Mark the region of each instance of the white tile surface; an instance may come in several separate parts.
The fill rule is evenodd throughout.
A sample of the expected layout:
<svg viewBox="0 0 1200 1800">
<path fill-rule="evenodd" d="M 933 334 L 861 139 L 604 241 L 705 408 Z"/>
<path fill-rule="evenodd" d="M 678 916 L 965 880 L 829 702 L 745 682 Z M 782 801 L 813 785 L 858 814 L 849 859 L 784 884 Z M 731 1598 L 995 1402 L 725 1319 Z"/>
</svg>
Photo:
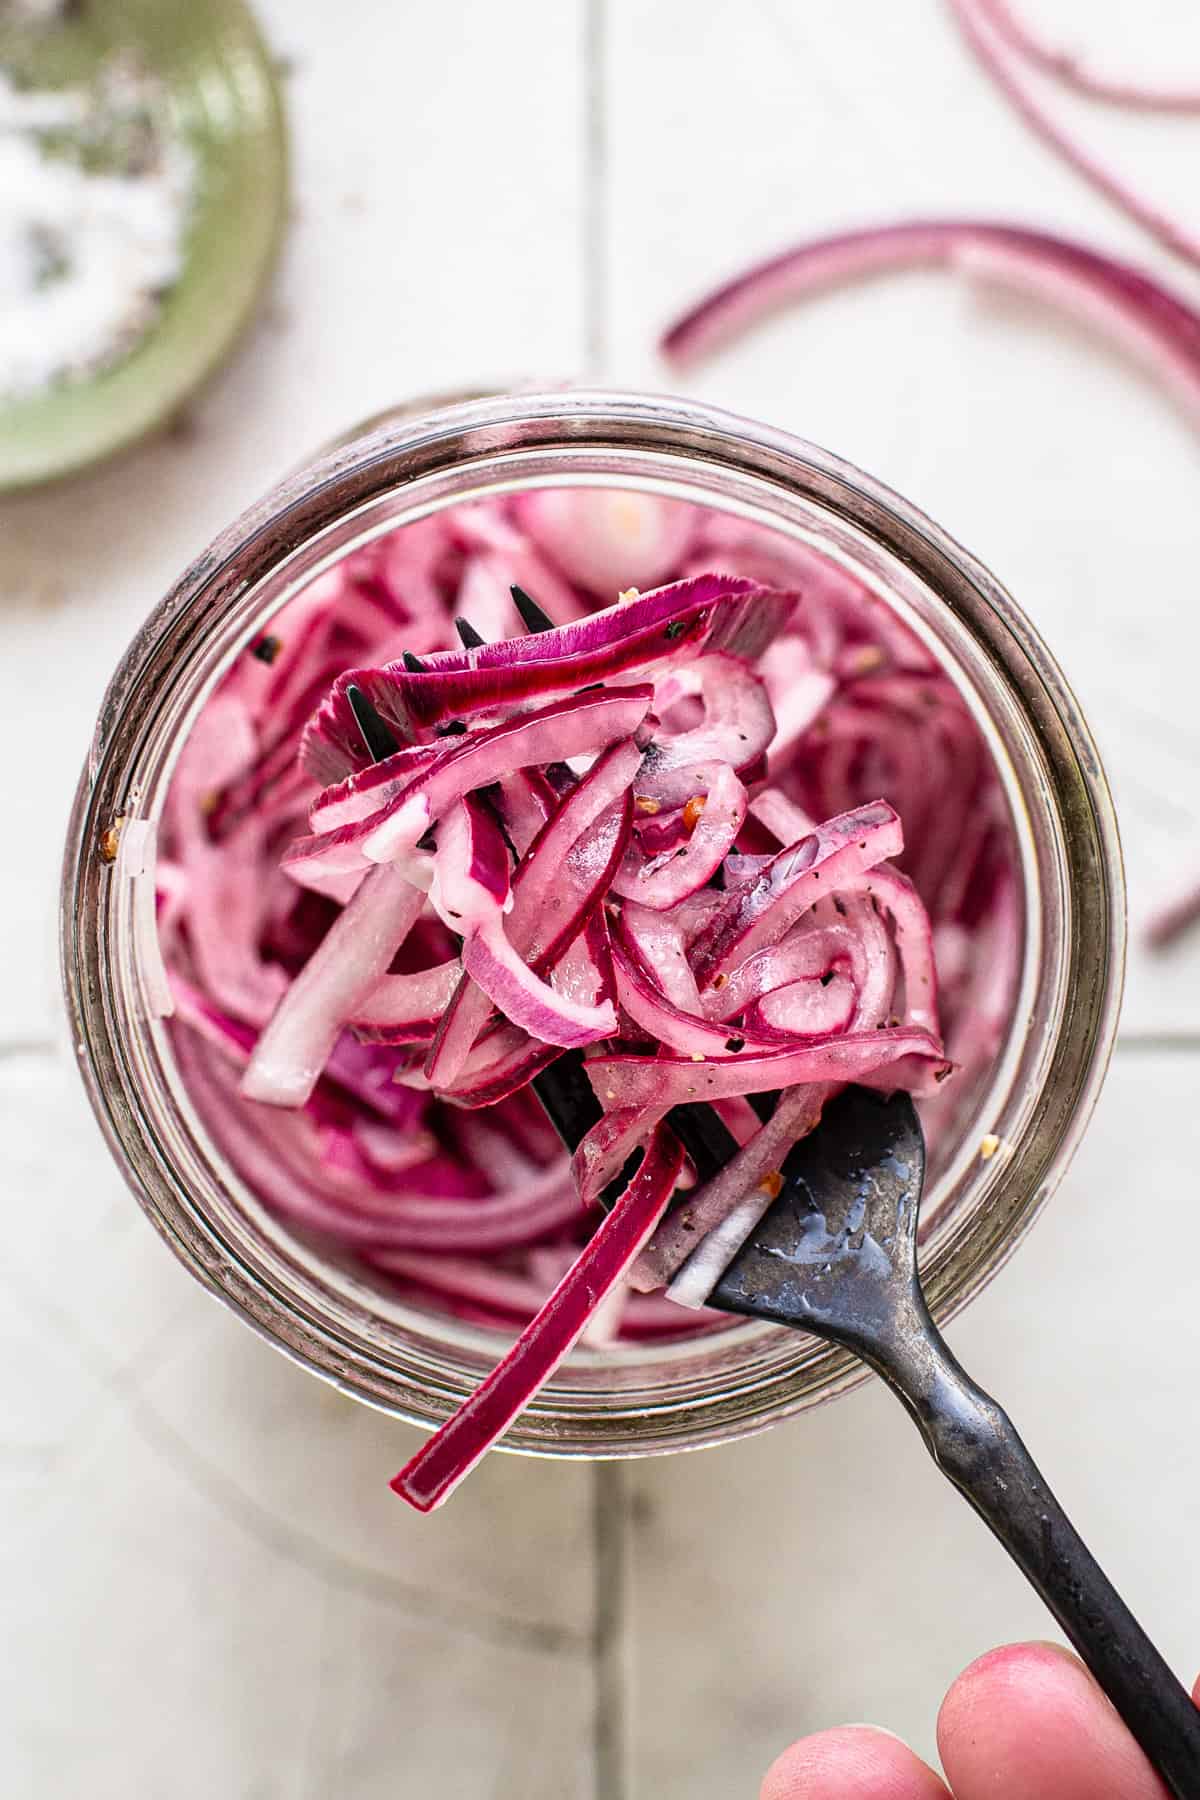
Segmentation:
<svg viewBox="0 0 1200 1800">
<path fill-rule="evenodd" d="M 635 1497 L 635 1614 L 623 1645 L 613 1583 L 620 1518 L 609 1516 L 598 1678 L 593 1667 L 593 1482 L 588 1470 L 495 1458 L 436 1520 L 412 1519 L 382 1488 L 408 1435 L 296 1372 L 206 1299 L 168 1258 L 121 1189 L 66 1067 L 48 1048 L 58 1021 L 50 948 L 61 828 L 103 680 L 145 609 L 218 526 L 323 438 L 398 397 L 461 382 L 573 370 L 598 353 L 614 380 L 677 386 L 653 356 L 653 334 L 681 304 L 742 261 L 836 224 L 935 210 L 1030 218 L 1110 244 L 1200 297 L 1200 280 L 1174 268 L 1026 137 L 969 62 L 938 0 L 709 0 L 574 0 L 522 8 L 262 0 L 267 34 L 289 59 L 297 207 L 273 307 L 179 432 L 80 481 L 0 505 L 0 754 L 8 771 L 0 928 L 0 1130 L 5 1144 L 2 1337 L 10 1378 L 0 1442 L 5 1595 L 0 1791 L 13 1799 L 351 1799 L 455 1791 L 470 1800 L 622 1800 L 622 1757 L 609 1740 L 593 1780 L 593 1709 L 634 1657 L 633 1779 L 644 1800 L 747 1793 L 789 1732 L 866 1713 L 928 1745 L 936 1696 L 960 1663 L 1002 1636 L 1046 1630 L 1043 1614 L 970 1515 L 944 1490 L 895 1405 L 875 1389 L 750 1446 L 638 1470 L 605 1490 Z M 930 275 L 879 283 L 782 318 L 686 381 L 690 391 L 771 419 L 850 455 L 925 505 L 1005 578 L 1067 665 L 1110 762 L 1129 853 L 1134 919 L 1189 865 L 1199 872 L 1195 438 L 1141 374 L 1045 316 Z M 1123 1053 L 1069 1186 L 1010 1268 L 955 1332 L 955 1344 L 1009 1405 L 1080 1522 L 1181 1669 L 1200 1658 L 1191 1567 L 1200 1455 L 1187 1431 L 1196 1355 L 1194 1183 L 1179 1133 L 1146 1130 L 1158 1106 L 1185 1112 L 1200 1076 L 1200 938 L 1157 964 L 1134 952 L 1126 1030 L 1191 1035 L 1194 1051 Z M 1160 37 L 1200 68 L 1200 23 L 1167 0 L 1131 12 L 1111 0 L 1046 0 L 1040 16 L 1131 59 Z M 1092 127 L 1194 211 L 1197 129 L 1100 118 Z M 1125 1316 L 1146 1289 L 1154 1298 L 1148 1327 Z"/>
</svg>

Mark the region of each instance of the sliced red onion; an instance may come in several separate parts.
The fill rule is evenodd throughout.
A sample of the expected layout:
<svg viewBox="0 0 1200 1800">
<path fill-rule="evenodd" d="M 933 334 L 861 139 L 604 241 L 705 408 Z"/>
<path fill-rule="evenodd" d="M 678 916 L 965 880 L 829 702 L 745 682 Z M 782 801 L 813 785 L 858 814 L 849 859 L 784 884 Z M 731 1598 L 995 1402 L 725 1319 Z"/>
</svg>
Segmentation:
<svg viewBox="0 0 1200 1800">
<path fill-rule="evenodd" d="M 1186 932 L 1200 917 L 1200 883 L 1192 883 L 1158 908 L 1151 916 L 1145 930 L 1145 940 L 1155 950 L 1165 948 Z"/>
<path fill-rule="evenodd" d="M 585 777 L 570 791 L 523 858 L 516 874 L 513 931 L 520 930 L 523 949 L 536 958 L 552 957 L 575 937 L 584 919 L 610 885 L 632 825 L 632 802 L 629 797 L 642 757 L 632 741 L 613 746 L 593 764 Z"/>
<path fill-rule="evenodd" d="M 395 1191 L 395 1177 L 406 1175 L 418 1165 L 428 1162 L 438 1151 L 436 1140 L 427 1132 L 415 1130 L 400 1136 L 384 1122 L 365 1116 L 354 1121 L 352 1129 L 355 1142 L 373 1173 L 381 1174 L 389 1182 L 389 1191 Z"/>
<path fill-rule="evenodd" d="M 1074 53 L 1055 47 L 1044 40 L 1003 0 L 978 0 L 977 10 L 1016 53 L 1080 93 L 1126 107 L 1150 111 L 1187 113 L 1200 112 L 1200 86 L 1189 89 L 1135 82 L 1093 70 Z"/>
<path fill-rule="evenodd" d="M 598 1302 L 619 1283 L 654 1229 L 670 1195 L 682 1164 L 682 1152 L 670 1133 L 659 1133 L 633 1179 L 530 1326 L 524 1330 L 508 1354 L 444 1426 L 429 1439 L 391 1483 L 394 1490 L 424 1513 L 441 1504 L 549 1379 L 582 1333 Z"/>
<path fill-rule="evenodd" d="M 357 726 L 345 691 L 356 684 L 404 740 L 413 740 L 442 724 L 536 700 L 547 701 L 623 675 L 649 673 L 713 650 L 753 659 L 789 621 L 797 600 L 795 592 L 776 592 L 742 579 L 706 574 L 656 590 L 535 637 L 488 644 L 468 652 L 445 652 L 429 659 L 426 672 L 412 672 L 401 664 L 347 672 L 313 721 L 311 734 L 344 756 L 343 746 L 356 742 Z M 349 766 L 362 764 L 362 752 Z"/>
<path fill-rule="evenodd" d="M 507 937 L 504 914 L 512 908 L 507 853 L 499 828 L 479 802 L 470 799 L 453 807 L 439 828 L 436 878 L 429 898 L 450 927 L 463 933 L 462 963 L 466 975 L 509 1020 L 543 1043 L 570 1048 L 597 1041 L 615 1030 L 616 1014 L 611 1002 L 590 1005 L 563 995 L 538 976 Z"/>
<path fill-rule="evenodd" d="M 524 856 L 546 823 L 558 809 L 561 796 L 540 771 L 525 769 L 502 777 L 498 785 L 498 796 L 496 800 L 507 836 L 519 858 Z"/>
<path fill-rule="evenodd" d="M 622 1323 L 630 1298 L 629 1289 L 623 1284 L 615 1284 L 595 1306 L 577 1342 L 592 1350 L 607 1350 L 616 1344 L 621 1333 Z"/>
<path fill-rule="evenodd" d="M 508 542 L 472 556 L 465 567 L 457 601 L 458 613 L 471 621 L 487 641 L 497 641 L 524 633 L 524 625 L 514 606 L 511 590 L 514 583 L 537 596 L 553 619 L 565 623 L 583 616 L 589 610 L 570 581 L 564 580 L 552 559 L 531 549 L 528 539 L 516 530 L 509 529 Z"/>
<path fill-rule="evenodd" d="M 567 797 L 522 858 L 514 879 L 513 907 L 506 926 L 509 943 L 536 973 L 543 973 L 565 951 L 604 896 L 628 841 L 632 812 L 627 793 L 641 759 L 635 744 L 614 745 Z M 465 980 L 448 1007 L 426 1064 L 426 1075 L 441 1092 L 456 1084 L 457 1075 L 490 1014 L 491 1004 L 481 985 Z"/>
<path fill-rule="evenodd" d="M 551 973 L 551 983 L 555 991 L 574 1001 L 591 1005 L 604 1004 L 615 1010 L 617 994 L 610 939 L 603 912 L 597 911 L 592 914 L 584 928 L 555 963 Z"/>
<path fill-rule="evenodd" d="M 299 1106 L 309 1097 L 345 1024 L 371 993 L 416 921 L 425 897 L 392 868 L 383 867 L 371 872 L 288 989 L 257 1044 L 240 1086 L 245 1097 L 279 1106 Z"/>
<path fill-rule="evenodd" d="M 651 588 L 670 577 L 686 554 L 697 527 L 694 507 L 651 494 L 601 488 L 538 488 L 516 498 L 515 517 L 545 549 L 569 580 L 607 599 L 628 588 Z M 531 592 L 541 595 L 542 589 L 516 577 Z M 551 606 L 552 617 L 562 616 Z"/>
<path fill-rule="evenodd" d="M 349 1022 L 353 1030 L 367 1041 L 402 1043 L 431 1038 L 463 976 L 461 960 L 456 958 L 409 974 L 383 975 Z"/>
<path fill-rule="evenodd" d="M 218 1007 L 198 988 L 177 971 L 171 971 L 169 977 L 172 993 L 172 1015 L 188 1025 L 194 1033 L 240 1068 L 246 1067 L 258 1036 L 254 1028 L 230 1016 Z"/>
<path fill-rule="evenodd" d="M 790 1140 L 813 1124 L 828 1093 L 849 1079 L 930 1090 L 948 1065 L 936 1033 L 930 934 L 912 888 L 887 862 L 902 853 L 895 796 L 915 825 L 905 869 L 967 942 L 949 999 L 952 1033 L 997 1007 L 976 952 L 991 932 L 1005 971 L 1019 946 L 1019 927 L 1005 923 L 997 809 L 971 720 L 927 655 L 855 577 L 804 546 L 695 507 L 671 515 L 692 578 L 581 619 L 591 572 L 529 536 L 529 511 L 518 500 L 460 508 L 420 528 L 411 565 L 389 540 L 352 554 L 320 608 L 279 616 L 279 643 L 250 651 L 221 691 L 232 709 L 211 755 L 223 785 L 211 792 L 194 762 L 167 808 L 158 924 L 172 972 L 200 993 L 179 1002 L 181 1070 L 214 1137 L 271 1209 L 351 1249 L 414 1304 L 507 1326 L 529 1317 L 567 1273 L 596 1201 L 639 1151 L 634 1188 L 665 1161 L 683 1198 L 639 1263 L 694 1302 L 768 1202 Z M 582 1142 L 569 1175 L 529 1082 L 567 1046 L 599 1048 L 585 1066 L 612 1108 Z M 573 1330 L 593 1343 L 689 1329 L 679 1307 L 586 1281 Z M 700 1083 L 739 1146 L 729 1171 L 702 1187 L 664 1117 Z M 561 624 L 534 636 L 446 651 L 448 613 L 466 597 L 502 634 L 517 629 L 502 583 L 522 576 Z M 403 747 L 371 764 L 347 692 L 357 662 L 361 691 Z M 236 1093 L 237 1068 L 267 1066 L 269 1093 L 307 1098 L 292 1112 L 255 1106 Z M 381 893 L 390 884 L 411 889 L 411 925 L 388 945 Z M 288 763 L 302 714 L 334 679 L 334 692 L 305 736 L 305 768 Z M 766 1127 L 745 1098 L 776 1087 L 782 1094 Z M 764 581 L 713 576 L 727 551 Z M 276 867 L 308 811 L 313 833 Z M 265 1033 L 276 981 L 289 996 Z"/>
<path fill-rule="evenodd" d="M 510 861 L 503 834 L 493 814 L 476 795 L 469 795 L 451 806 L 438 829 L 434 879 L 429 892 L 430 902 L 451 931 L 464 934 L 485 926 L 512 909 Z"/>
<path fill-rule="evenodd" d="M 688 958 L 682 923 L 675 908 L 668 914 L 659 913 L 627 900 L 620 913 L 617 930 L 642 967 L 653 970 L 657 982 L 667 999 L 684 1013 L 694 1015 L 701 1011 L 699 991 Z M 723 904 L 721 897 L 717 896 L 718 907 Z"/>
<path fill-rule="evenodd" d="M 413 1188 L 421 1173 L 410 1168 L 404 1190 L 381 1195 L 377 1178 L 338 1187 L 331 1183 L 310 1123 L 301 1116 L 281 1111 L 259 1112 L 218 1081 L 211 1066 L 200 1061 L 190 1033 L 178 1032 L 175 1045 L 190 1093 L 213 1133 L 249 1185 L 283 1216 L 332 1235 L 374 1257 L 382 1247 L 482 1255 L 495 1254 L 565 1231 L 579 1218 L 580 1202 L 565 1163 L 511 1189 L 498 1190 L 487 1198 L 444 1196 Z"/>
<path fill-rule="evenodd" d="M 651 695 L 643 686 L 577 696 L 470 738 L 460 753 L 452 753 L 448 768 L 415 781 L 396 809 L 362 844 L 369 860 L 382 861 L 415 847 L 416 839 L 408 840 L 415 825 L 424 820 L 423 831 L 454 798 L 500 777 L 514 766 L 560 762 L 572 756 L 593 755 L 614 742 L 624 746 L 644 717 Z"/>
<path fill-rule="evenodd" d="M 284 857 L 284 867 L 293 875 L 298 868 L 318 862 L 334 870 L 354 870 L 365 863 L 398 861 L 412 852 L 433 823 L 468 792 L 499 780 L 515 768 L 559 762 L 572 755 L 593 754 L 613 743 L 629 740 L 646 715 L 653 692 L 647 685 L 584 693 L 447 742 L 448 746 L 431 767 L 416 776 L 372 818 L 359 820 L 322 835 L 299 840 Z"/>
<path fill-rule="evenodd" d="M 373 1264 L 390 1274 L 406 1278 L 436 1296 L 472 1301 L 481 1317 L 506 1315 L 520 1319 L 537 1312 L 546 1296 L 541 1284 L 529 1276 L 489 1265 L 475 1256 L 458 1256 L 418 1251 L 389 1249 L 372 1255 Z"/>
<path fill-rule="evenodd" d="M 1071 315 L 1102 327 L 1122 347 L 1147 359 L 1193 416 L 1200 412 L 1200 313 L 1145 271 L 1073 241 L 1023 228 L 967 219 L 918 221 L 874 227 L 813 241 L 760 264 L 729 281 L 687 312 L 670 328 L 663 341 L 664 352 L 675 361 L 689 364 L 778 307 L 830 286 L 894 269 L 929 264 L 948 264 L 1017 285 Z"/>
<path fill-rule="evenodd" d="M 766 788 L 755 795 L 750 804 L 751 812 L 773 835 L 781 847 L 797 842 L 814 831 L 817 823 L 805 811 L 786 795 L 776 788 Z"/>
<path fill-rule="evenodd" d="M 647 859 L 634 839 L 612 884 L 612 892 L 652 910 L 667 910 L 705 886 L 723 862 L 744 822 L 747 808 L 747 792 L 731 767 L 723 762 L 698 763 L 690 770 L 691 793 L 688 804 L 696 808 L 696 820 L 684 842 Z M 645 780 L 645 763 L 638 777 L 639 786 L 653 786 L 653 778 Z"/>
<path fill-rule="evenodd" d="M 438 1087 L 437 1094 L 461 1107 L 479 1107 L 493 1104 L 521 1090 L 541 1068 L 545 1067 L 561 1053 L 558 1047 L 541 1043 L 531 1038 L 525 1030 L 501 1018 L 490 1026 L 474 1045 L 455 1076 L 452 1087 Z M 426 1069 L 411 1065 L 395 1077 L 398 1083 L 428 1094 L 434 1090 Z"/>
<path fill-rule="evenodd" d="M 637 1106 L 607 1112 L 586 1135 L 572 1156 L 572 1171 L 581 1202 L 587 1206 L 598 1200 L 606 1187 L 621 1171 L 634 1151 L 644 1148 L 669 1107 L 669 1101 L 659 1107 L 649 1108 Z"/>
<path fill-rule="evenodd" d="M 594 1043 L 612 1034 L 616 1028 L 616 1012 L 610 1000 L 592 1004 L 574 1000 L 537 976 L 510 943 L 501 928 L 477 930 L 464 944 L 464 968 L 502 1013 L 545 1044 L 573 1047 Z"/>
<path fill-rule="evenodd" d="M 312 805 L 309 816 L 312 832 L 319 834 L 372 817 L 397 796 L 414 775 L 429 769 L 439 757 L 441 746 L 436 744 L 405 746 L 381 761 L 358 770 L 322 792 Z"/>
<path fill-rule="evenodd" d="M 854 876 L 899 853 L 904 844 L 899 819 L 887 802 L 879 801 L 832 818 L 797 843 L 782 850 L 752 885 L 735 893 L 698 940 L 691 958 L 702 992 L 757 949 L 778 941 L 805 911 Z"/>
<path fill-rule="evenodd" d="M 1041 101 L 1028 76 L 1021 33 L 1014 42 L 1015 20 L 992 0 L 948 0 L 965 38 L 982 66 L 1022 118 L 1039 137 L 1099 191 L 1167 248 L 1200 267 L 1200 240 L 1143 197 L 1100 158 L 1083 146 L 1069 129 L 1058 123 Z"/>
<path fill-rule="evenodd" d="M 648 749 L 641 779 L 643 790 L 665 804 L 683 804 L 691 797 L 690 774 L 696 765 L 722 761 L 742 773 L 749 769 L 765 754 L 775 732 L 775 716 L 762 681 L 735 656 L 712 652 L 669 668 L 655 684 L 654 712 L 663 720 L 682 700 L 695 699 L 704 710 L 700 723 L 674 732 L 660 724 Z"/>
<path fill-rule="evenodd" d="M 264 962 L 257 952 L 263 918 L 264 888 L 260 872 L 264 859 L 264 826 L 256 817 L 244 821 L 219 844 L 212 842 L 208 826 L 222 786 L 237 777 L 254 758 L 254 727 L 245 706 L 233 696 L 219 695 L 205 708 L 182 751 L 165 808 L 164 827 L 175 840 L 187 883 L 188 948 L 204 987 L 222 1008 L 256 1025 L 269 1018 L 288 984 L 283 971 Z"/>
<path fill-rule="evenodd" d="M 737 860 L 732 852 L 727 864 L 725 888 L 721 890 L 711 887 L 693 894 L 680 901 L 671 914 L 677 925 L 685 948 L 689 951 L 701 934 L 722 909 L 726 902 L 726 896 L 735 883 L 727 865 Z"/>
<path fill-rule="evenodd" d="M 626 1296 L 621 1321 L 622 1336 L 635 1342 L 644 1339 L 658 1340 L 680 1336 L 680 1309 L 663 1295 L 647 1295 L 631 1292 Z M 710 1332 L 729 1329 L 734 1322 L 727 1314 L 713 1310 L 695 1310 L 686 1320 L 688 1338 L 695 1336 L 699 1330 Z"/>
<path fill-rule="evenodd" d="M 795 636 L 775 640 L 760 660 L 760 672 L 769 686 L 775 718 L 775 732 L 771 742 L 771 765 L 778 766 L 793 752 L 799 741 L 820 717 L 837 690 L 837 678 L 831 670 L 818 667 L 797 667 L 799 647 Z"/>
<path fill-rule="evenodd" d="M 640 860 L 648 861 L 661 857 L 664 853 L 677 851 L 688 843 L 695 821 L 696 809 L 689 800 L 688 807 L 680 806 L 664 811 L 660 808 L 650 817 L 644 816 L 649 809 L 646 796 L 639 794 L 635 811 L 635 853 L 640 852 Z"/>
<path fill-rule="evenodd" d="M 616 1054 L 595 1056 L 585 1065 L 593 1089 L 605 1112 L 641 1108 L 666 1108 L 692 1101 L 705 1101 L 822 1082 L 854 1082 L 891 1091 L 902 1086 L 913 1092 L 933 1092 L 951 1069 L 932 1034 L 911 1028 L 887 1028 L 833 1036 L 823 1043 L 736 1055 L 688 1057 L 656 1057 Z"/>
<path fill-rule="evenodd" d="M 878 867 L 845 883 L 845 892 L 863 892 L 886 909 L 892 920 L 894 940 L 904 978 L 904 1023 L 938 1034 L 937 982 L 930 921 L 912 882 L 897 870 Z"/>
<path fill-rule="evenodd" d="M 637 1289 L 652 1290 L 663 1286 L 722 1222 L 736 1216 L 737 1226 L 732 1244 L 720 1243 L 721 1264 L 714 1281 L 768 1208 L 778 1190 L 777 1174 L 792 1145 L 817 1125 L 828 1087 L 798 1087 L 781 1096 L 773 1115 L 719 1173 L 687 1197 L 660 1225 L 630 1273 L 631 1284 Z"/>
<path fill-rule="evenodd" d="M 845 1031 L 853 1019 L 857 996 L 853 981 L 844 974 L 831 974 L 826 977 L 807 977 L 786 983 L 760 996 L 746 1012 L 747 1042 L 789 1039 L 814 1039 Z"/>
<path fill-rule="evenodd" d="M 770 1036 L 760 1035 L 749 1021 L 745 1028 L 709 1023 L 701 1017 L 681 1011 L 657 991 L 649 977 L 618 947 L 613 954 L 618 1000 L 624 1012 L 655 1043 L 689 1058 L 772 1053 L 779 1049 L 779 1030 L 774 1028 Z M 815 1030 L 802 1027 L 791 1037 L 826 1037 L 845 1028 L 854 1010 L 853 984 L 843 978 L 836 990 L 823 987 L 819 978 L 779 990 L 781 995 L 790 996 L 797 985 L 814 990 L 823 998 L 832 993 L 834 997 L 823 1006 L 820 999 L 810 999 L 807 1019 L 815 1024 Z M 793 1001 L 793 1016 L 800 1016 Z M 766 1021 L 774 1027 L 774 1014 Z"/>
<path fill-rule="evenodd" d="M 335 1044 L 324 1069 L 324 1078 L 305 1104 L 315 1120 L 327 1119 L 334 1104 L 333 1093 L 339 1089 L 346 1098 L 371 1109 L 395 1128 L 408 1128 L 418 1108 L 395 1080 L 396 1066 L 394 1060 L 342 1035 Z M 242 1070 L 248 1065 L 260 1033 L 212 1004 L 199 989 L 176 971 L 170 975 L 175 1015 L 222 1055 L 223 1060 Z"/>
<path fill-rule="evenodd" d="M 259 1107 L 242 1099 L 224 1078 L 228 1048 L 222 1045 L 216 1054 L 204 1037 L 189 1029 L 176 1033 L 176 1050 L 189 1092 L 210 1125 L 212 1112 L 220 1116 L 220 1144 L 250 1184 L 287 1216 L 322 1229 L 345 1230 L 345 1239 L 356 1245 L 385 1241 L 396 1216 L 396 1202 L 375 1179 L 354 1178 L 339 1165 L 338 1147 L 350 1141 L 337 1110 L 318 1091 L 303 1112 Z M 262 1172 L 274 1159 L 270 1180 Z M 409 1191 L 404 1204 L 415 1199 Z M 177 1017 L 186 1018 L 182 1005 Z"/>
<path fill-rule="evenodd" d="M 149 1017 L 169 1017 L 174 1010 L 174 997 L 163 956 L 156 915 L 156 825 L 148 819 L 130 818 L 120 828 L 116 876 L 130 882 L 135 963 L 144 1006 Z"/>
</svg>

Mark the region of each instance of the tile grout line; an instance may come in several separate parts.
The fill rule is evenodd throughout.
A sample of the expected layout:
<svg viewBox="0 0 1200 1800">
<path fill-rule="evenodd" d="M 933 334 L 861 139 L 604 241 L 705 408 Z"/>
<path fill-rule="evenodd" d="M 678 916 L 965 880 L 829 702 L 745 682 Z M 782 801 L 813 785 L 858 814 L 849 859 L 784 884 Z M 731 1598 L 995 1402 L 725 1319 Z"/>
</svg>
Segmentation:
<svg viewBox="0 0 1200 1800">
<path fill-rule="evenodd" d="M 59 1046 L 54 1038 L 18 1038 L 10 1040 L 0 1040 L 0 1061 L 24 1058 L 56 1058 Z"/>
<path fill-rule="evenodd" d="M 1174 1053 L 1200 1053 L 1200 1032 L 1188 1031 L 1159 1031 L 1147 1030 L 1119 1034 L 1114 1045 L 1114 1054 L 1159 1052 Z"/>
<path fill-rule="evenodd" d="M 630 1520 L 626 1472 L 620 1463 L 596 1462 L 592 1470 L 593 1671 L 592 1800 L 631 1800 L 629 1729 L 629 1588 Z M 608 211 L 607 0 L 583 0 L 584 198 L 582 226 L 583 350 L 586 372 L 593 380 L 606 377 L 609 357 Z"/>
<path fill-rule="evenodd" d="M 582 223 L 583 352 L 586 371 L 593 380 L 606 376 L 609 352 L 607 259 L 608 241 L 607 0 L 584 0 L 583 39 L 584 148 L 584 199 Z"/>
<path fill-rule="evenodd" d="M 625 1469 L 620 1462 L 598 1462 L 593 1465 L 593 1739 L 592 1744 L 593 1800 L 632 1800 L 629 1733 L 629 1660 L 630 1504 Z"/>
</svg>

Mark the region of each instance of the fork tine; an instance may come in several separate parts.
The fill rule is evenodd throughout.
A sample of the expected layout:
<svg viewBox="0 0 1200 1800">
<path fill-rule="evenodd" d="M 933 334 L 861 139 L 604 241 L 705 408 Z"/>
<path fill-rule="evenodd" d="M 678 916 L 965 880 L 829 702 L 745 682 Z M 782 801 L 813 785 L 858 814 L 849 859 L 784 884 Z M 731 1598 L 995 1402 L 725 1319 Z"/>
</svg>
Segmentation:
<svg viewBox="0 0 1200 1800">
<path fill-rule="evenodd" d="M 346 691 L 348 701 L 368 752 L 374 761 L 381 761 L 399 748 L 399 742 L 366 694 L 356 684 L 350 684 Z"/>
<path fill-rule="evenodd" d="M 556 628 L 553 620 L 523 588 L 516 584 L 511 584 L 510 591 L 516 608 L 529 633 L 539 633 Z"/>
</svg>

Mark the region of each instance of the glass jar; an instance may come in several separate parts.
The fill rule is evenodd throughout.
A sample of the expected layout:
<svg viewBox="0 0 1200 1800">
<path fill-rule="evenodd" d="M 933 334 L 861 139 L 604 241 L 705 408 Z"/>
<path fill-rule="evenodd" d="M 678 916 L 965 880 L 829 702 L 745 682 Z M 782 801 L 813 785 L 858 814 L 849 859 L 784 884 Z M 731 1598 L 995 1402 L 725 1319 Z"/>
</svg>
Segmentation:
<svg viewBox="0 0 1200 1800">
<path fill-rule="evenodd" d="M 304 583 L 367 540 L 443 506 L 545 484 L 634 488 L 714 506 L 821 548 L 877 591 L 939 657 L 984 733 L 1009 802 L 1024 892 L 1024 949 L 1012 1028 L 925 1201 L 922 1262 L 926 1292 L 938 1318 L 952 1316 L 998 1271 L 1063 1173 L 1097 1096 L 1115 1030 L 1124 955 L 1123 879 L 1112 804 L 1090 735 L 1061 673 L 1014 602 L 973 558 L 914 508 L 836 457 L 755 423 L 681 400 L 570 390 L 491 397 L 398 412 L 356 434 L 287 480 L 222 535 L 152 613 L 118 670 L 104 700 L 70 825 L 61 901 L 64 980 L 80 1068 L 114 1155 L 150 1218 L 194 1274 L 280 1349 L 347 1392 L 415 1423 L 440 1421 L 497 1359 L 498 1340 L 488 1332 L 413 1310 L 296 1234 L 261 1206 L 204 1133 L 175 1070 L 168 1032 L 142 1003 L 135 950 L 137 889 L 112 850 L 132 821 L 157 818 L 180 744 L 221 673 Z M 754 1431 L 853 1386 L 864 1372 L 847 1354 L 791 1332 L 744 1322 L 712 1336 L 573 1355 L 509 1434 L 509 1448 L 558 1455 L 625 1456 L 712 1444 Z M 1000 1141 L 1002 1154 L 981 1156 L 983 1134 Z"/>
</svg>

